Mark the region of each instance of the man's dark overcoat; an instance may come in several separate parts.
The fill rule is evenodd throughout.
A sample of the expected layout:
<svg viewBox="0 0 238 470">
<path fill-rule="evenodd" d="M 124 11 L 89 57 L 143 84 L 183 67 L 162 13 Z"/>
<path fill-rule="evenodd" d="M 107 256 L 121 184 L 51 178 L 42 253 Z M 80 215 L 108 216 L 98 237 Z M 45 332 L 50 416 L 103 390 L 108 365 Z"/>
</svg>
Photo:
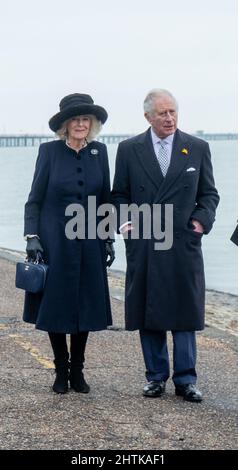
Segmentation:
<svg viewBox="0 0 238 470">
<path fill-rule="evenodd" d="M 206 234 L 211 230 L 215 217 L 215 211 L 219 201 L 219 197 L 214 182 L 209 146 L 206 142 L 202 140 L 177 130 L 174 136 L 171 163 L 164 179 L 152 143 L 150 128 L 147 132 L 123 142 L 119 145 L 116 163 L 116 167 L 112 195 L 112 201 L 120 214 L 120 204 L 160 204 L 162 213 L 162 228 L 165 223 L 163 217 L 165 204 L 173 204 L 173 243 L 170 249 L 163 251 L 155 251 L 155 238 L 145 239 L 141 238 L 137 240 L 129 239 L 125 241 L 127 261 L 125 304 L 126 326 L 128 330 L 142 329 L 153 330 L 172 330 L 191 331 L 204 329 L 205 284 L 203 260 L 201 246 L 202 235 L 193 231 L 191 224 L 191 219 L 195 219 L 203 225 Z M 118 226 L 127 220 L 121 217 Z"/>
<path fill-rule="evenodd" d="M 65 234 L 65 226 L 71 217 L 65 215 L 66 207 L 72 203 L 81 204 L 87 209 L 87 196 L 96 196 L 96 208 L 101 204 L 110 202 L 110 188 L 108 158 L 105 144 L 94 141 L 90 143 L 78 153 L 67 146 L 64 141 L 54 141 L 40 146 L 34 177 L 30 194 L 25 207 L 25 225 L 24 234 L 37 234 L 44 249 L 44 261 L 49 264 L 49 271 L 43 295 L 26 293 L 23 318 L 27 322 L 36 323 L 36 328 L 51 332 L 76 334 L 80 331 L 91 331 L 104 329 L 112 323 L 106 269 L 105 241 L 97 239 L 68 239 Z"/>
</svg>

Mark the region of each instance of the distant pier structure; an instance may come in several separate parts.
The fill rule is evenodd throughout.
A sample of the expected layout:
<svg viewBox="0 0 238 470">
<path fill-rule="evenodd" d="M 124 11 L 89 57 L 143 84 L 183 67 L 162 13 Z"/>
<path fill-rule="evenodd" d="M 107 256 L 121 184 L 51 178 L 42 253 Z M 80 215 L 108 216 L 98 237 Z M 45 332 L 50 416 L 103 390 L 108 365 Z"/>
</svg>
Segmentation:
<svg viewBox="0 0 238 470">
<path fill-rule="evenodd" d="M 107 135 L 100 135 L 98 138 L 99 141 L 104 143 L 107 144 L 118 144 L 123 141 L 133 136 L 129 134 L 109 134 Z"/>
<path fill-rule="evenodd" d="M 26 134 L 0 134 L 0 147 L 32 147 L 39 146 L 41 143 L 55 140 L 55 136 L 53 134 L 49 135 L 42 135 L 34 134 L 36 135 Z M 194 135 L 208 141 L 215 140 L 238 140 L 238 133 L 207 133 L 201 130 L 196 132 Z M 98 140 L 106 144 L 118 144 L 123 141 L 133 136 L 129 134 L 105 134 L 99 136 Z"/>
<path fill-rule="evenodd" d="M 32 135 L 28 134 L 22 135 L 24 134 L 18 135 L 1 135 L 0 133 L 0 147 L 32 147 L 39 146 L 41 143 L 51 141 L 55 139 L 54 135 Z"/>
<path fill-rule="evenodd" d="M 207 141 L 222 140 L 238 140 L 238 133 L 208 133 L 202 130 L 199 130 L 194 134 L 195 136 Z"/>
<path fill-rule="evenodd" d="M 39 146 L 41 143 L 55 140 L 55 135 L 30 135 L 32 134 L 6 135 L 0 134 L 0 147 L 32 147 Z M 106 144 L 117 144 L 126 139 L 132 136 L 128 134 L 109 134 L 107 135 L 102 135 L 98 137 L 98 140 Z"/>
</svg>

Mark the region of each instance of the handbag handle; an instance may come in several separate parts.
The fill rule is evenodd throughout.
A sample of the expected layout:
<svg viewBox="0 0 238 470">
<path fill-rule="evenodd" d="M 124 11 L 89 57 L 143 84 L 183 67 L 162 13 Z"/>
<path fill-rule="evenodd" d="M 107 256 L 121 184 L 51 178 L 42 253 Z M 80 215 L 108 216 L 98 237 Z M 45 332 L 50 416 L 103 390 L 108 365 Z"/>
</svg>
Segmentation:
<svg viewBox="0 0 238 470">
<path fill-rule="evenodd" d="M 32 262 L 34 263 L 32 264 L 37 264 L 44 263 L 44 260 L 40 251 L 38 251 L 36 257 L 36 258 L 33 262 L 32 260 L 32 259 L 27 256 L 26 255 L 25 262 Z"/>
</svg>

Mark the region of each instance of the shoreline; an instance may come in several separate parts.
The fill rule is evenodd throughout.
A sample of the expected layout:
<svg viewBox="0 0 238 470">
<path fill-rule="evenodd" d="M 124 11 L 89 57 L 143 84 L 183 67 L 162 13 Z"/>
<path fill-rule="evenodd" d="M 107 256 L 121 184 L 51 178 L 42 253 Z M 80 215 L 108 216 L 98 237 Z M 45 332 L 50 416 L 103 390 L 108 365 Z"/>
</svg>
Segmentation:
<svg viewBox="0 0 238 470">
<path fill-rule="evenodd" d="M 138 331 L 124 331 L 124 303 L 114 297 L 123 294 L 124 276 L 119 273 L 108 272 L 111 289 L 111 301 L 114 324 L 105 330 L 90 333 L 84 372 L 92 390 L 89 395 L 79 394 L 70 389 L 65 397 L 53 393 L 54 369 L 52 348 L 46 332 L 37 330 L 32 324 L 25 323 L 22 319 L 22 310 L 24 299 L 24 291 L 14 286 L 16 268 L 14 258 L 24 258 L 24 253 L 4 252 L 0 259 L 0 282 L 2 295 L 0 299 L 0 346 L 1 366 L 0 371 L 1 389 L 0 412 L 2 417 L 0 429 L 2 449 L 48 449 L 90 449 L 106 449 L 153 450 L 163 449 L 168 450 L 229 450 L 237 448 L 237 401 L 235 391 L 238 385 L 237 370 L 238 349 L 236 336 L 214 327 L 207 328 L 197 335 L 199 382 L 198 386 L 204 394 L 204 401 L 198 405 L 189 403 L 176 396 L 172 377 L 168 380 L 164 397 L 152 400 L 145 398 L 142 392 L 145 381 L 145 371 Z M 172 337 L 168 333 L 168 351 L 172 360 Z M 226 302 L 226 297 L 221 294 L 219 298 Z M 11 255 L 11 260 L 5 259 Z"/>
<path fill-rule="evenodd" d="M 211 326 L 227 332 L 238 338 L 238 295 L 214 290 L 206 289 L 206 313 L 205 324 L 208 328 Z M 108 276 L 110 292 L 112 298 L 120 301 L 124 301 L 124 292 L 125 274 L 123 271 L 108 269 Z M 0 247 L 0 259 L 5 259 L 8 261 L 15 263 L 25 259 L 25 252 L 23 251 L 16 250 Z"/>
</svg>

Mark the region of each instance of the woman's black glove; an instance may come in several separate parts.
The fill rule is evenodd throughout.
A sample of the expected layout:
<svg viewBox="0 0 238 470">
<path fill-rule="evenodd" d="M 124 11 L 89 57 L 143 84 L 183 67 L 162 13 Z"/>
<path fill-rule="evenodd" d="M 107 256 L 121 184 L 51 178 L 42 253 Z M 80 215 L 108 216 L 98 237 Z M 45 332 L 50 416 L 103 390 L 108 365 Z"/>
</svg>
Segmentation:
<svg viewBox="0 0 238 470">
<path fill-rule="evenodd" d="M 109 267 L 110 267 L 115 259 L 115 252 L 114 248 L 113 243 L 112 241 L 107 241 L 105 242 L 106 258 L 106 266 Z"/>
<path fill-rule="evenodd" d="M 36 237 L 27 238 L 27 240 L 26 251 L 28 259 L 30 259 L 34 261 L 37 259 L 39 260 L 42 259 L 42 255 L 43 251 L 44 251 L 38 238 Z"/>
</svg>

